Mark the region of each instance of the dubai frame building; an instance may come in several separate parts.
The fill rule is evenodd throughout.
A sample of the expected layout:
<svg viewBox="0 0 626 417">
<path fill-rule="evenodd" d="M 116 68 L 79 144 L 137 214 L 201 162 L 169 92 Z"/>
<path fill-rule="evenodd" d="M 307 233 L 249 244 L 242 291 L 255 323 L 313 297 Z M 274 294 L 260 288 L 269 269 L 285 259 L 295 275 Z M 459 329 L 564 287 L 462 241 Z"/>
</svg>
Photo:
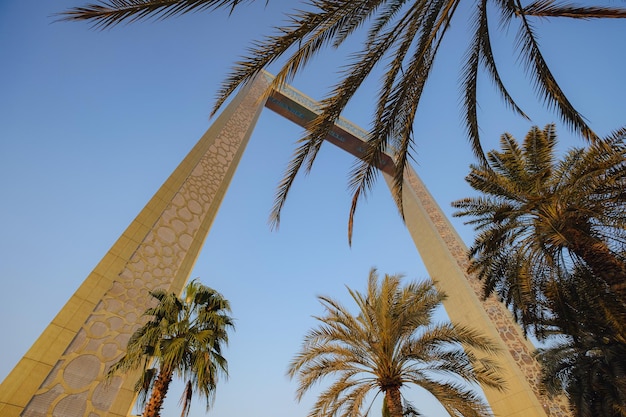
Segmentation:
<svg viewBox="0 0 626 417">
<path fill-rule="evenodd" d="M 273 76 L 263 73 L 239 92 L 88 276 L 0 386 L 0 417 L 105 417 L 127 417 L 132 409 L 135 399 L 133 376 L 115 377 L 110 381 L 104 382 L 105 371 L 121 356 L 132 333 L 139 326 L 150 297 L 148 291 L 159 288 L 179 294 L 185 285 L 262 109 L 266 107 L 303 127 L 312 120 L 319 108 L 317 103 L 289 86 L 266 93 Z M 477 328 L 499 344 L 501 352 L 499 356 L 507 388 L 503 391 L 485 388 L 485 395 L 496 417 L 564 417 L 570 415 L 565 398 L 547 398 L 539 383 L 539 365 L 532 356 L 533 346 L 528 342 L 504 305 L 492 297 L 482 301 L 480 283 L 467 273 L 466 247 L 414 171 L 409 168 L 405 176 L 403 200 L 406 225 L 430 275 L 448 296 L 444 306 L 451 320 Z M 357 158 L 362 151 L 367 132 L 341 118 L 326 139 Z M 380 168 L 389 185 L 393 166 L 389 157 Z"/>
</svg>

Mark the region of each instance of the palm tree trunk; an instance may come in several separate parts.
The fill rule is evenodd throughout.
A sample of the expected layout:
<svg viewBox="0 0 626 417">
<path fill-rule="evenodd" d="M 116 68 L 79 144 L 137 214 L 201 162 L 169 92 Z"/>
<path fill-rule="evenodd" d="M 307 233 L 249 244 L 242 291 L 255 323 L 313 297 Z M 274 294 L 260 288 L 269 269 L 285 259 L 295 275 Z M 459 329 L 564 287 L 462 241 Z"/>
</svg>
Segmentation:
<svg viewBox="0 0 626 417">
<path fill-rule="evenodd" d="M 385 399 L 388 411 L 390 417 L 403 417 L 402 397 L 401 396 L 399 387 L 391 387 L 386 390 L 385 395 Z"/>
<path fill-rule="evenodd" d="M 172 378 L 172 371 L 168 370 L 160 370 L 157 378 L 154 384 L 149 401 L 144 410 L 143 417 L 160 417 L 160 412 Z"/>
<path fill-rule="evenodd" d="M 600 277 L 610 288 L 613 293 L 617 295 L 622 302 L 626 302 L 626 264 L 616 257 L 610 250 L 605 242 L 590 237 L 586 234 L 577 230 L 570 230 L 567 237 L 570 242 L 570 249 L 586 263 L 596 276 Z"/>
</svg>

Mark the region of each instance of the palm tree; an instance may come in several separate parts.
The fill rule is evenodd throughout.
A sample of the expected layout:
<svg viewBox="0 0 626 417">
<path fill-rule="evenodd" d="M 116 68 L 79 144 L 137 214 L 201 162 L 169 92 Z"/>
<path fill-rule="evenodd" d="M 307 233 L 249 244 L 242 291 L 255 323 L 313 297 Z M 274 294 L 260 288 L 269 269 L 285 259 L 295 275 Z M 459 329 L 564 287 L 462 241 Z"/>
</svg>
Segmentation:
<svg viewBox="0 0 626 417">
<path fill-rule="evenodd" d="M 423 90 L 447 31 L 466 2 L 461 0 L 390 1 L 316 0 L 304 3 L 303 8 L 292 11 L 285 26 L 276 27 L 276 33 L 252 44 L 249 54 L 238 63 L 230 76 L 224 83 L 215 106 L 214 113 L 238 87 L 249 82 L 265 68 L 285 55 L 286 59 L 270 88 L 276 87 L 296 76 L 317 53 L 327 46 L 338 47 L 359 28 L 367 27 L 367 35 L 361 50 L 354 54 L 341 79 L 322 102 L 322 110 L 298 148 L 280 184 L 271 217 L 272 225 L 277 226 L 280 220 L 280 213 L 295 178 L 302 167 L 310 168 L 327 134 L 352 97 L 377 64 L 387 62 L 374 113 L 369 147 L 352 172 L 350 184 L 354 192 L 349 224 L 349 237 L 357 203 L 373 187 L 382 153 L 392 149 L 395 163 L 394 196 L 399 204 L 402 196 L 403 175 L 411 155 L 413 123 Z M 566 125 L 590 140 L 598 139 L 584 119 L 569 101 L 552 74 L 542 54 L 531 19 L 564 17 L 578 19 L 626 17 L 626 9 L 617 7 L 583 6 L 539 0 L 523 5 L 521 0 L 480 0 L 471 2 L 472 14 L 465 17 L 472 22 L 473 30 L 462 67 L 464 119 L 470 141 L 476 154 L 482 157 L 477 116 L 477 83 L 479 71 L 484 68 L 508 106 L 523 117 L 527 117 L 509 93 L 500 76 L 491 45 L 490 20 L 496 16 L 501 22 L 500 27 L 507 31 L 512 24 L 518 24 L 518 41 L 515 45 L 542 101 L 555 109 Z M 63 20 L 89 20 L 98 28 L 106 28 L 121 22 L 150 18 L 165 18 L 190 12 L 238 7 L 244 0 L 100 0 L 95 3 L 71 9 L 61 14 Z"/>
<path fill-rule="evenodd" d="M 363 293 L 347 289 L 358 307 L 358 315 L 353 315 L 339 302 L 323 296 L 318 298 L 326 310 L 326 316 L 318 317 L 319 325 L 305 336 L 302 348 L 289 365 L 288 375 L 299 378 L 297 397 L 299 401 L 309 389 L 326 377 L 336 376 L 337 380 L 321 393 L 309 414 L 310 417 L 359 416 L 366 405 L 369 393 L 384 394 L 384 411 L 391 417 L 403 417 L 402 388 L 413 385 L 426 389 L 439 401 L 451 416 L 484 416 L 489 414 L 489 407 L 466 383 L 480 383 L 490 387 L 503 388 L 496 363 L 485 357 L 477 359 L 476 352 L 495 354 L 495 349 L 490 341 L 473 330 L 452 324 L 433 324 L 433 313 L 445 297 L 435 289 L 430 281 L 421 283 L 411 282 L 402 287 L 400 275 L 387 275 L 380 281 L 376 269 L 371 269 L 369 276 L 367 292 Z"/>
<path fill-rule="evenodd" d="M 514 310 L 525 326 L 535 323 L 541 314 L 541 299 L 547 283 L 555 282 L 571 273 L 575 265 L 583 265 L 589 268 L 595 280 L 599 280 L 621 303 L 618 314 L 626 312 L 626 192 L 626 128 L 610 137 L 597 141 L 586 149 L 571 149 L 560 161 L 556 160 L 556 134 L 554 125 L 548 125 L 543 130 L 533 127 L 521 145 L 509 133 L 501 136 L 502 151 L 492 151 L 487 154 L 487 162 L 471 166 L 467 182 L 483 196 L 453 201 L 453 206 L 459 210 L 454 216 L 472 216 L 470 222 L 479 233 L 469 251 L 472 263 L 469 269 L 484 281 L 484 294 L 488 295 L 495 290 Z"/>
<path fill-rule="evenodd" d="M 182 298 L 159 289 L 149 293 L 159 302 L 154 307 L 148 308 L 144 314 L 150 319 L 131 336 L 124 356 L 110 368 L 108 375 L 136 370 L 142 371 L 135 388 L 140 394 L 140 403 L 145 406 L 143 417 L 158 417 L 170 384 L 175 375 L 186 381 L 182 399 L 183 408 L 182 416 L 188 415 L 193 394 L 197 394 L 205 398 L 208 410 L 214 398 L 219 374 L 227 375 L 227 361 L 222 355 L 222 346 L 228 342 L 228 330 L 233 328 L 233 320 L 228 314 L 230 310 L 229 302 L 217 292 L 195 280 L 187 284 Z M 146 404 L 149 392 L 150 397 Z"/>
<path fill-rule="evenodd" d="M 533 127 L 521 145 L 508 133 L 501 137 L 502 150 L 487 153 L 487 163 L 472 166 L 466 181 L 483 196 L 456 201 L 453 206 L 461 210 L 454 215 L 474 217 L 470 222 L 480 232 L 469 252 L 472 262 L 470 270 L 483 279 L 485 296 L 495 291 L 510 305 L 525 328 L 531 327 L 539 339 L 548 342 L 538 353 L 544 384 L 550 393 L 566 392 L 575 417 L 626 417 L 625 353 L 626 349 L 626 192 L 626 130 L 622 130 L 583 149 L 571 149 L 558 161 L 556 155 L 556 133 L 553 124 L 542 129 Z"/>
<path fill-rule="evenodd" d="M 626 417 L 626 336 L 626 322 L 610 313 L 616 308 L 610 304 L 620 304 L 611 293 L 606 293 L 596 280 L 591 279 L 591 270 L 579 266 L 572 275 L 563 279 L 557 284 L 553 283 L 546 288 L 547 297 L 547 306 L 551 314 L 541 322 L 538 335 L 548 342 L 545 347 L 538 350 L 537 355 L 542 367 L 542 380 L 549 393 L 558 394 L 564 391 L 568 396 L 574 417 Z"/>
</svg>

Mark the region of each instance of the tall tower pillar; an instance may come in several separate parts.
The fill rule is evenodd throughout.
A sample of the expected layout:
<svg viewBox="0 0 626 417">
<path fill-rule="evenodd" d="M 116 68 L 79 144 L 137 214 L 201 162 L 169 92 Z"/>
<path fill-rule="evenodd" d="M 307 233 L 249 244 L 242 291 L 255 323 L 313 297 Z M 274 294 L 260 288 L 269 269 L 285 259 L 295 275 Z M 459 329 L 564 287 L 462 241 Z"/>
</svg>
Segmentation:
<svg viewBox="0 0 626 417">
<path fill-rule="evenodd" d="M 406 173 L 403 191 L 403 202 L 406 225 L 431 278 L 435 281 L 437 288 L 446 293 L 448 297 L 443 304 L 451 321 L 473 327 L 488 336 L 498 344 L 500 351 L 498 358 L 503 370 L 503 376 L 506 381 L 506 391 L 502 392 L 492 389 L 486 388 L 485 393 L 495 417 L 565 417 L 571 415 L 566 398 L 562 396 L 549 398 L 541 387 L 540 380 L 541 368 L 533 356 L 534 347 L 525 337 L 504 304 L 498 301 L 493 295 L 486 299 L 482 299 L 482 284 L 476 277 L 467 273 L 467 248 L 413 169 L 409 168 Z M 392 188 L 392 178 L 385 174 L 388 185 Z"/>
<path fill-rule="evenodd" d="M 475 328 L 491 338 L 500 350 L 498 358 L 506 384 L 506 391 L 485 388 L 485 395 L 496 417 L 566 417 L 571 415 L 565 397 L 549 398 L 540 386 L 540 367 L 532 355 L 534 348 L 525 337 L 506 307 L 493 297 L 482 300 L 481 284 L 476 277 L 467 274 L 467 248 L 413 169 L 409 167 L 406 172 L 403 190 L 403 201 L 406 226 L 432 279 L 436 281 L 436 287 L 446 293 L 448 297 L 443 303 L 450 319 L 457 323 Z M 266 106 L 292 121 L 304 127 L 311 121 L 320 110 L 318 103 L 291 87 L 286 85 L 269 96 Z M 368 132 L 340 117 L 326 140 L 358 158 L 365 152 Z M 379 167 L 390 188 L 392 187 L 393 159 L 385 154 Z"/>
<path fill-rule="evenodd" d="M 256 81 L 240 92 L 226 108 L 98 264 L 0 386 L 0 417 L 29 417 L 50 416 L 67 417 L 128 416 L 135 399 L 133 377 L 115 377 L 108 383 L 104 381 L 106 371 L 122 354 L 131 335 L 142 323 L 142 315 L 150 303 L 148 291 L 158 289 L 180 293 L 186 283 L 263 106 L 262 98 L 267 86 L 266 78 L 258 77 Z"/>
</svg>

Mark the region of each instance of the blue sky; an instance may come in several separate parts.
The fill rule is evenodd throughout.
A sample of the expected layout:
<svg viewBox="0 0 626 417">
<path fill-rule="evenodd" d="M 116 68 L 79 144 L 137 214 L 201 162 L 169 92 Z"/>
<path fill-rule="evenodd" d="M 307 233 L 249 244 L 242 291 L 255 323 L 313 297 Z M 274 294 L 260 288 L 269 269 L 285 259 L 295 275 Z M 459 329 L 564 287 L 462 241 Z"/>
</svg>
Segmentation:
<svg viewBox="0 0 626 417">
<path fill-rule="evenodd" d="M 144 22 L 101 31 L 90 30 L 86 23 L 54 23 L 54 14 L 81 3 L 77 0 L 9 0 L 0 2 L 0 278 L 5 295 L 0 306 L 0 330 L 3 334 L 0 378 L 4 378 L 104 254 L 211 123 L 209 116 L 217 90 L 233 62 L 244 53 L 249 41 L 282 22 L 281 12 L 296 2 L 271 0 L 243 7 L 230 16 L 225 12 L 192 14 L 160 22 Z M 363 290 L 370 267 L 377 267 L 381 273 L 403 273 L 409 280 L 428 277 L 382 181 L 358 210 L 352 248 L 346 236 L 350 196 L 346 189 L 352 159 L 328 144 L 321 152 L 311 175 L 299 179 L 284 209 L 280 230 L 270 231 L 267 221 L 275 189 L 302 130 L 265 109 L 255 131 L 192 275 L 222 292 L 231 301 L 238 326 L 227 352 L 231 379 L 218 387 L 217 400 L 209 415 L 295 417 L 307 415 L 312 395 L 299 404 L 294 401 L 295 385 L 285 375 L 286 366 L 321 308 L 315 297 L 322 293 L 347 302 L 345 285 Z M 601 136 L 626 123 L 623 99 L 626 94 L 624 79 L 626 24 L 620 21 L 584 22 L 538 20 L 536 26 L 545 55 L 562 87 Z M 465 24 L 469 11 L 461 9 L 430 80 L 416 123 L 416 169 L 448 216 L 451 201 L 473 194 L 463 180 L 473 159 L 461 124 L 458 88 L 459 66 L 469 34 Z M 526 122 L 507 111 L 487 80 L 482 80 L 479 97 L 481 127 L 486 150 L 497 146 L 499 135 L 506 131 L 521 139 L 533 124 L 542 126 L 559 120 L 537 102 L 512 50 L 514 30 L 493 38 L 506 83 L 534 121 Z M 346 50 L 324 53 L 292 85 L 315 99 L 322 99 L 344 61 Z M 367 129 L 378 77 L 372 77 L 346 111 L 345 117 Z M 433 416 L 444 415 L 421 394 L 411 391 L 408 398 Z M 584 144 L 557 122 L 562 149 Z M 179 416 L 178 391 L 171 391 L 163 416 Z M 471 243 L 472 231 L 457 219 L 451 219 L 466 242 Z M 198 401 L 192 407 L 191 416 L 204 415 L 204 406 Z"/>
</svg>

